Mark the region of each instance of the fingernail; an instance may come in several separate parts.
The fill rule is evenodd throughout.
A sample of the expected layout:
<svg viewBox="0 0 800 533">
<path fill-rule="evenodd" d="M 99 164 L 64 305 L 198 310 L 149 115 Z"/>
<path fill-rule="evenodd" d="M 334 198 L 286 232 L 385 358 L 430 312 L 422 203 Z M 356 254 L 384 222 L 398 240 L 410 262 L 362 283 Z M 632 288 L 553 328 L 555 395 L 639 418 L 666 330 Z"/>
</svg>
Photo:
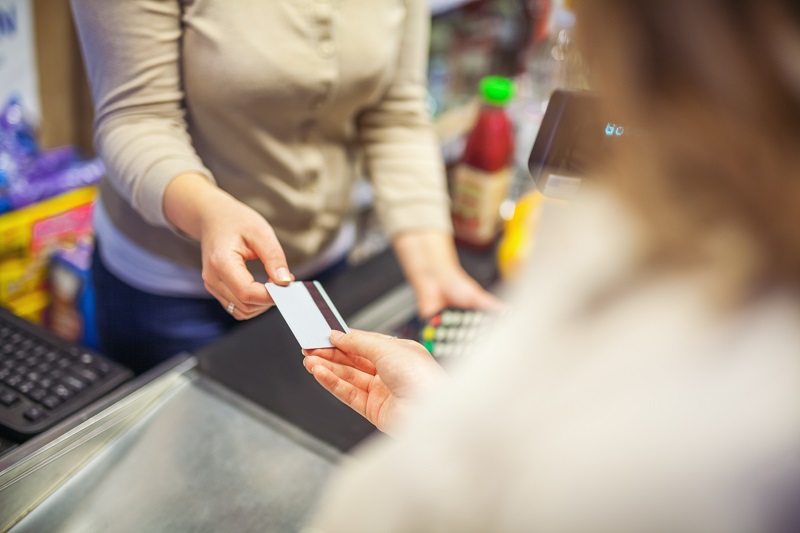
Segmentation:
<svg viewBox="0 0 800 533">
<path fill-rule="evenodd" d="M 301 353 L 304 357 L 308 355 L 309 354 L 307 354 L 305 349 L 303 349 L 302 348 Z"/>
<path fill-rule="evenodd" d="M 277 280 L 281 282 L 292 282 L 292 276 L 288 269 L 284 267 L 279 267 L 275 272 Z"/>
<path fill-rule="evenodd" d="M 343 332 L 336 330 L 332 330 L 330 334 L 330 339 L 333 341 L 339 340 L 341 338 L 345 335 Z"/>
</svg>

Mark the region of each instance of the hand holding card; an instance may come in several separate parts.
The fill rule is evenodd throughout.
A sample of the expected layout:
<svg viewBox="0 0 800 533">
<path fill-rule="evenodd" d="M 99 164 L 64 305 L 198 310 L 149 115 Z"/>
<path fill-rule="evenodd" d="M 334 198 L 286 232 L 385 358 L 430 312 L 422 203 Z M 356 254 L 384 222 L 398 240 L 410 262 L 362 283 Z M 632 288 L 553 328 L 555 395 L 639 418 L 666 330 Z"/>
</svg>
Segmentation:
<svg viewBox="0 0 800 533">
<path fill-rule="evenodd" d="M 319 282 L 315 281 L 303 282 L 297 281 L 285 286 L 280 286 L 273 283 L 266 283 L 266 288 L 292 332 L 303 349 L 326 348 L 333 347 L 329 339 L 332 329 L 348 333 L 349 329 Z"/>
</svg>

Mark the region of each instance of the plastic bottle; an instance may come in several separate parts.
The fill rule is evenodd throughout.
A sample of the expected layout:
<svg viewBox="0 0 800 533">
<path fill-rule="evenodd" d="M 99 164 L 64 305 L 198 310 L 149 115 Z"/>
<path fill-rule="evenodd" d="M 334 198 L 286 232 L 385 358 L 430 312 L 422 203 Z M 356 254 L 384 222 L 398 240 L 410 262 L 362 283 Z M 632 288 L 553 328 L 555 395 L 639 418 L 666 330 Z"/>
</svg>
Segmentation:
<svg viewBox="0 0 800 533">
<path fill-rule="evenodd" d="M 514 150 L 513 127 L 504 107 L 513 99 L 514 87 L 510 79 L 496 76 L 491 76 L 482 79 L 479 85 L 482 104 L 477 120 L 467 138 L 465 149 L 461 160 L 455 169 L 453 181 L 453 220 L 456 239 L 460 242 L 475 247 L 487 247 L 492 245 L 501 228 L 500 207 L 507 196 L 513 172 L 512 167 Z"/>
</svg>

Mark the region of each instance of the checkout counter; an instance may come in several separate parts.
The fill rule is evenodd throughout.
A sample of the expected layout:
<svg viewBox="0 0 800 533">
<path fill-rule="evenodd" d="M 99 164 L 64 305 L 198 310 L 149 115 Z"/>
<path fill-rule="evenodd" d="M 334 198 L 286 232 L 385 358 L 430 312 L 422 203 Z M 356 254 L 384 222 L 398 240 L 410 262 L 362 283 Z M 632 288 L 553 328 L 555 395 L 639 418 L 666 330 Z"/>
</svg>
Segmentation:
<svg viewBox="0 0 800 533">
<path fill-rule="evenodd" d="M 279 313 L 274 309 L 238 327 L 235 332 L 197 354 L 182 354 L 132 381 L 72 417 L 0 457 L 0 531 L 19 533 L 50 531 L 71 532 L 298 531 L 314 507 L 325 483 L 347 452 L 372 433 L 375 428 L 319 386 L 303 367 L 300 349 Z M 391 251 L 387 250 L 362 264 L 320 280 L 348 324 L 358 329 L 393 332 L 414 316 L 413 296 Z M 467 271 L 486 286 L 496 279 L 494 252 L 461 251 L 461 261 Z"/>
</svg>

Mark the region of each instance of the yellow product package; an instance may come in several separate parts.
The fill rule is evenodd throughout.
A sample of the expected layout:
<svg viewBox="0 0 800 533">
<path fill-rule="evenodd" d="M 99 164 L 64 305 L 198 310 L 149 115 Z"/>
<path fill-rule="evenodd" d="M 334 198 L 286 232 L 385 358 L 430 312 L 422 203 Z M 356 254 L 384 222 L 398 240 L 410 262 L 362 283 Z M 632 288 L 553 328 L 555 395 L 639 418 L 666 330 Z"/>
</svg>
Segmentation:
<svg viewBox="0 0 800 533">
<path fill-rule="evenodd" d="M 49 257 L 53 250 L 74 243 L 91 235 L 91 210 L 96 194 L 96 187 L 83 187 L 21 209 L 0 215 L 0 304 L 13 308 L 12 302 L 26 296 L 43 290 Z"/>
</svg>

